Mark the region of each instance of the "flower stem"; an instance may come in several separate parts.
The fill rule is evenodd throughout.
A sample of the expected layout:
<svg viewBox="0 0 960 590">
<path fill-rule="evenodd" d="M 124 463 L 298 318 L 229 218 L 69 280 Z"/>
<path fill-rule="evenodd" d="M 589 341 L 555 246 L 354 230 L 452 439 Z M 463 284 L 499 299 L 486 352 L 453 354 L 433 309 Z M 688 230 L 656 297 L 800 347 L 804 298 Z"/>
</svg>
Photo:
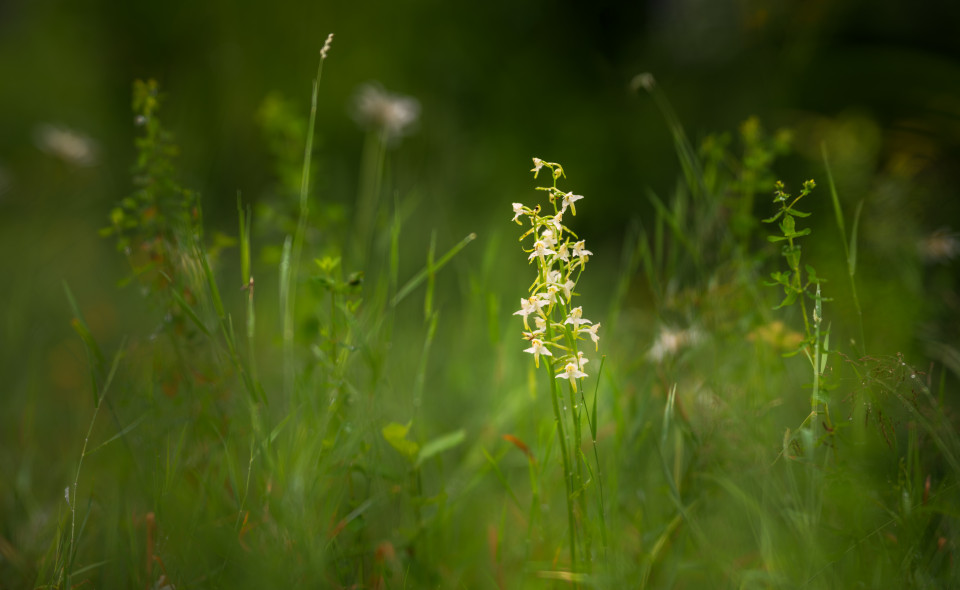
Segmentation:
<svg viewBox="0 0 960 590">
<path fill-rule="evenodd" d="M 554 376 L 554 363 L 548 358 L 545 364 L 551 385 L 551 396 L 561 453 L 563 465 L 566 494 L 566 504 L 568 516 L 568 524 L 570 543 L 570 549 L 571 569 L 576 569 L 576 537 L 575 522 L 573 510 L 572 487 L 572 471 L 570 467 L 570 461 L 562 415 L 559 405 L 560 392 Z M 548 338 L 552 337 L 552 329 L 548 327 Z"/>
<path fill-rule="evenodd" d="M 570 463 L 569 451 L 563 421 L 563 415 L 560 409 L 559 402 L 561 395 L 555 376 L 556 372 L 552 358 L 547 356 L 545 366 L 548 373 L 548 379 L 551 385 L 551 397 L 562 457 L 566 495 L 566 504 L 568 516 L 568 525 L 570 544 L 571 571 L 576 569 L 576 534 L 572 495 L 573 491 L 573 474 Z M 547 341 L 553 342 L 553 328 L 550 316 L 553 314 L 547 313 L 546 331 Z M 547 280 L 547 267 L 545 263 L 540 263 L 539 268 L 540 280 L 541 284 L 545 284 Z"/>
</svg>

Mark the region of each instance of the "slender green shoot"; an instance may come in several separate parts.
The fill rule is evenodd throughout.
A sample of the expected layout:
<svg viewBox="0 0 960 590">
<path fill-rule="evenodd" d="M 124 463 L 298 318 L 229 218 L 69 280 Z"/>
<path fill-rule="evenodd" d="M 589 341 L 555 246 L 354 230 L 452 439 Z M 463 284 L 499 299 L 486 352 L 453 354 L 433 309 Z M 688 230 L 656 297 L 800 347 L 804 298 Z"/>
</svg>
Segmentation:
<svg viewBox="0 0 960 590">
<path fill-rule="evenodd" d="M 859 332 L 858 350 L 862 356 L 866 354 L 866 347 L 862 309 L 857 290 L 855 277 L 857 262 L 857 236 L 863 205 L 862 199 L 857 205 L 851 233 L 848 239 L 846 231 L 843 212 L 831 170 L 826 144 L 821 143 L 821 152 L 825 168 L 837 225 L 841 235 L 853 301 L 857 316 Z"/>
<path fill-rule="evenodd" d="M 288 375 L 293 375 L 293 355 L 296 289 L 295 283 L 299 272 L 299 263 L 309 215 L 309 201 L 310 177 L 319 85 L 322 75 L 322 69 L 332 42 L 333 33 L 328 36 L 321 53 L 316 76 L 313 82 L 312 88 L 310 114 L 305 145 L 299 199 L 298 220 L 291 247 L 284 243 L 285 264 L 286 272 L 282 270 L 281 299 L 283 322 L 284 359 Z M 288 381 L 288 388 L 292 386 L 292 376 Z"/>
</svg>

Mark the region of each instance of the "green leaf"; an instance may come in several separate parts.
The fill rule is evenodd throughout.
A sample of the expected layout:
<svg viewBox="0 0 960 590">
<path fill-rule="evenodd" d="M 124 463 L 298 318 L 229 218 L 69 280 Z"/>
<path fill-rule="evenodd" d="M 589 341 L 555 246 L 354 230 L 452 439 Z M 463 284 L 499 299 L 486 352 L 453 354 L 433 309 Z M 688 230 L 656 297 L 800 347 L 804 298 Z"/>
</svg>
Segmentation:
<svg viewBox="0 0 960 590">
<path fill-rule="evenodd" d="M 790 282 L 791 272 L 778 272 L 780 271 L 771 273 L 771 277 L 773 280 L 773 282 L 763 282 L 767 286 L 773 286 L 782 285 L 786 287 L 790 287 Z"/>
<path fill-rule="evenodd" d="M 202 244 L 198 240 L 194 244 L 194 253 L 198 261 L 200 262 L 204 277 L 206 278 L 209 289 L 209 293 L 218 317 L 222 322 L 226 317 L 226 312 L 220 294 L 216 279 L 210 267 L 208 257 Z"/>
<path fill-rule="evenodd" d="M 463 428 L 458 430 L 438 437 L 424 444 L 418 455 L 414 466 L 418 467 L 424 462 L 435 455 L 457 446 L 462 443 L 465 439 L 466 434 Z"/>
<path fill-rule="evenodd" d="M 91 387 L 95 406 L 99 405 L 99 391 L 105 371 L 105 358 L 93 336 L 67 283 L 64 281 L 63 286 L 74 317 L 71 321 L 72 326 L 82 340 L 87 355 L 90 372 Z"/>
<path fill-rule="evenodd" d="M 823 351 L 821 356 L 820 371 L 821 375 L 824 371 L 827 363 L 829 350 L 829 324 L 824 338 L 823 347 Z"/>
<path fill-rule="evenodd" d="M 789 267 L 794 269 L 798 268 L 801 254 L 801 249 L 799 245 L 791 246 L 783 246 L 782 254 L 786 259 Z"/>
<path fill-rule="evenodd" d="M 679 194 L 674 200 L 673 212 L 668 208 L 655 193 L 649 190 L 647 194 L 649 202 L 653 205 L 657 212 L 657 219 L 663 221 L 670 229 L 674 237 L 684 248 L 690 255 L 695 264 L 699 266 L 700 251 L 690 240 L 682 225 L 682 221 L 676 212 L 683 210 L 683 207 L 678 205 L 680 198 Z"/>
<path fill-rule="evenodd" d="M 780 228 L 784 236 L 789 236 L 795 233 L 795 222 L 794 218 L 790 215 L 785 215 L 783 221 L 779 225 Z"/>
<path fill-rule="evenodd" d="M 486 449 L 481 447 L 481 451 L 493 470 L 497 478 L 504 487 L 511 498 L 520 510 L 524 510 L 524 505 L 520 502 L 506 478 L 501 471 L 497 462 L 489 453 Z"/>
<path fill-rule="evenodd" d="M 765 219 L 761 219 L 763 223 L 772 223 L 779 219 L 781 215 L 785 212 L 781 210 L 781 211 L 777 213 L 773 216 L 769 218 Z"/>
<path fill-rule="evenodd" d="M 392 422 L 382 428 L 382 434 L 385 440 L 394 448 L 409 460 L 413 462 L 419 450 L 419 445 L 415 442 L 407 440 L 406 437 L 412 425 L 412 421 L 404 425 L 394 422 Z"/>
<path fill-rule="evenodd" d="M 445 264 L 463 248 L 477 237 L 475 233 L 471 233 L 448 251 L 437 261 L 429 267 L 422 269 L 407 282 L 391 300 L 390 304 L 393 308 L 398 304 L 427 278 L 428 274 L 435 273 L 441 269 Z"/>
<path fill-rule="evenodd" d="M 850 238 L 848 257 L 848 271 L 850 276 L 854 276 L 856 268 L 857 258 L 857 239 L 859 223 L 863 206 L 863 199 L 858 204 L 856 210 Z"/>
<path fill-rule="evenodd" d="M 786 210 L 788 214 L 798 217 L 803 218 L 807 217 L 811 215 L 811 213 L 805 212 L 800 211 L 792 208 L 787 208 Z"/>
<path fill-rule="evenodd" d="M 809 265 L 805 265 L 805 268 L 808 274 L 808 281 L 813 284 L 817 284 L 822 283 L 827 281 L 817 275 L 815 269 Z"/>
<path fill-rule="evenodd" d="M 149 414 L 144 414 L 124 428 L 119 432 L 94 448 L 84 452 L 83 456 L 85 457 L 108 445 L 112 442 L 122 437 L 139 425 Z"/>
<path fill-rule="evenodd" d="M 341 256 L 334 257 L 326 256 L 321 259 L 314 259 L 315 264 L 317 265 L 322 272 L 329 274 L 339 266 L 341 261 Z"/>
<path fill-rule="evenodd" d="M 772 309 L 779 309 L 791 305 L 795 302 L 797 295 L 796 291 L 792 291 L 787 294 L 785 298 L 780 304 Z"/>
<path fill-rule="evenodd" d="M 241 256 L 241 283 L 244 287 L 249 284 L 250 274 L 250 226 L 252 222 L 249 205 L 244 209 L 239 191 L 238 190 L 237 201 L 237 205 L 239 221 L 240 254 Z"/>
<path fill-rule="evenodd" d="M 208 337 L 212 337 L 212 335 L 199 316 L 183 298 L 174 287 L 170 291 L 171 295 L 180 307 L 187 315 L 190 320 Z"/>
</svg>

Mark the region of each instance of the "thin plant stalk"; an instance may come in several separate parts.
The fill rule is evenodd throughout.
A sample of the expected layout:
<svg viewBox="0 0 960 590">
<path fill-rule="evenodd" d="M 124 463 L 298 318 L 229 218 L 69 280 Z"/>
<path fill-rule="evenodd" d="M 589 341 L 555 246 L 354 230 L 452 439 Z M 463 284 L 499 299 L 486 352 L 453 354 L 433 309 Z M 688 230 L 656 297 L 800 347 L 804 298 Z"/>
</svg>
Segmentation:
<svg viewBox="0 0 960 590">
<path fill-rule="evenodd" d="M 363 165 L 363 172 L 364 176 L 361 180 L 361 191 L 356 217 L 356 241 L 355 246 L 359 262 L 365 265 L 368 260 L 377 213 L 383 179 L 386 156 L 387 132 L 385 128 L 380 130 L 373 130 L 368 133 L 364 148 Z"/>
<path fill-rule="evenodd" d="M 592 411 L 586 411 L 587 418 L 590 429 L 593 453 L 597 471 L 596 474 L 591 473 L 592 478 L 597 481 L 599 495 L 598 496 L 598 511 L 601 527 L 601 541 L 604 554 L 604 558 L 606 558 L 607 546 L 607 530 L 605 516 L 604 496 L 602 479 L 600 476 L 600 464 L 597 440 L 597 402 L 599 391 L 599 384 L 603 366 L 606 356 L 602 356 L 600 362 L 594 394 Z M 587 409 L 587 403 L 581 387 L 581 398 L 584 408 Z M 584 461 L 587 465 L 589 470 L 589 464 Z"/>
<path fill-rule="evenodd" d="M 92 417 L 82 447 L 72 488 L 72 502 L 69 487 L 66 493 L 71 514 L 71 527 L 65 575 L 65 587 L 72 587 L 71 579 L 73 566 L 77 551 L 76 544 L 76 510 L 78 483 L 84 459 L 87 454 L 87 449 L 95 422 L 110 386 L 116 373 L 122 353 L 118 352 L 115 356 L 109 372 L 99 393 Z M 120 351 L 125 348 L 121 344 Z"/>
<path fill-rule="evenodd" d="M 855 278 L 857 259 L 857 236 L 860 217 L 863 205 L 863 200 L 858 203 L 854 217 L 853 225 L 850 237 L 847 236 L 842 208 L 841 209 L 838 193 L 833 178 L 827 151 L 826 144 L 822 142 L 821 150 L 838 228 L 841 234 L 853 301 L 857 316 L 859 332 L 859 351 L 861 355 L 866 355 L 865 335 L 862 310 L 857 291 Z"/>
<path fill-rule="evenodd" d="M 561 451 L 566 495 L 566 502 L 570 545 L 569 550 L 571 562 L 571 569 L 576 567 L 576 535 L 572 493 L 572 481 L 573 473 L 570 465 L 570 461 L 562 415 L 558 401 L 561 395 L 558 384 L 556 383 L 554 365 L 548 358 L 545 365 L 551 386 L 551 398 Z M 547 338 L 552 340 L 552 329 L 548 322 L 547 333 Z"/>
<path fill-rule="evenodd" d="M 322 69 L 333 35 L 329 35 L 318 65 L 317 74 L 312 86 L 311 105 L 304 154 L 299 201 L 298 221 L 289 255 L 286 273 L 282 273 L 281 298 L 283 313 L 283 341 L 286 382 L 288 392 L 293 386 L 293 357 L 295 289 L 294 282 L 299 269 L 299 264 L 309 212 L 309 193 L 313 138 L 315 129 L 318 89 L 322 74 Z M 290 247 L 285 242 L 285 252 Z"/>
</svg>

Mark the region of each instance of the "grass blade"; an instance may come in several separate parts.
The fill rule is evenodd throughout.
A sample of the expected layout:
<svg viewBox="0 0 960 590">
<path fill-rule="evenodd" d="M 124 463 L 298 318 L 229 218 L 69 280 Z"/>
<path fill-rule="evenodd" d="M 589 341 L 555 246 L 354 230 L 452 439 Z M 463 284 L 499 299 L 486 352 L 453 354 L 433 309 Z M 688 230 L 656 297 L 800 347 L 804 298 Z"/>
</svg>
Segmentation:
<svg viewBox="0 0 960 590">
<path fill-rule="evenodd" d="M 90 450 L 85 452 L 85 455 L 89 455 L 106 446 L 112 442 L 122 437 L 126 434 L 131 431 L 143 421 L 147 418 L 149 414 L 145 413 L 138 418 L 119 432 L 97 446 Z"/>
<path fill-rule="evenodd" d="M 104 371 L 105 359 L 102 352 L 94 338 L 67 283 L 63 284 L 68 301 L 74 316 L 70 323 L 81 339 L 86 351 L 90 368 L 91 387 L 95 406 L 99 405 L 99 390 Z"/>
<path fill-rule="evenodd" d="M 475 232 L 468 235 L 441 257 L 434 265 L 426 267 L 420 271 L 405 284 L 393 298 L 390 303 L 393 308 L 397 305 L 426 279 L 430 273 L 438 271 L 454 256 L 468 244 L 477 238 Z"/>
<path fill-rule="evenodd" d="M 857 259 L 857 237 L 863 204 L 862 199 L 857 205 L 851 234 L 849 241 L 846 233 L 844 217 L 829 163 L 829 159 L 825 142 L 821 144 L 821 149 L 837 225 L 840 230 L 854 304 L 858 318 L 860 354 L 866 354 L 864 325 L 863 324 L 862 311 L 857 292 L 855 278 Z"/>
<path fill-rule="evenodd" d="M 435 455 L 460 445 L 466 439 L 466 432 L 463 428 L 453 432 L 440 436 L 429 441 L 420 448 L 414 467 L 417 468 L 424 462 Z"/>
</svg>

